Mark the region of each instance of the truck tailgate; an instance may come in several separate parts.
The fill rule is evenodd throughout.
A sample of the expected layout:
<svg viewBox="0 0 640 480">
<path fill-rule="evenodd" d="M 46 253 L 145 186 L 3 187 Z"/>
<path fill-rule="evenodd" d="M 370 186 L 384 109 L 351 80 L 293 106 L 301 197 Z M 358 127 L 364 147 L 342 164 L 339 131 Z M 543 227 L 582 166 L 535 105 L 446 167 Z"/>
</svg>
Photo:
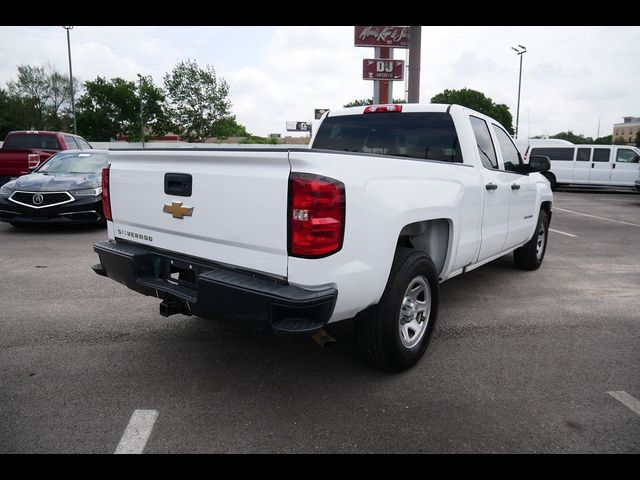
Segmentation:
<svg viewBox="0 0 640 480">
<path fill-rule="evenodd" d="M 283 277 L 287 276 L 287 227 L 286 220 L 288 180 L 290 169 L 287 150 L 232 150 L 110 151 L 110 191 L 113 220 L 113 235 L 117 238 L 187 255 Z M 165 193 L 165 174 L 191 175 L 191 195 L 185 196 Z M 187 208 L 193 208 L 190 216 L 175 218 L 174 210 L 178 216 Z"/>
</svg>

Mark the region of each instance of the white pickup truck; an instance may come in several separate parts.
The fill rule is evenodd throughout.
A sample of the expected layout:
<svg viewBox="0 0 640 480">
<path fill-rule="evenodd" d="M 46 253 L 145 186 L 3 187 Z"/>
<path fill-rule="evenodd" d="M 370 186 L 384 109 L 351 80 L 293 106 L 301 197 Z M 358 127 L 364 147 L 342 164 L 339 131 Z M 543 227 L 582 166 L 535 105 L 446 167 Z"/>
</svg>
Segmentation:
<svg viewBox="0 0 640 480">
<path fill-rule="evenodd" d="M 312 334 L 320 331 L 326 324 L 355 317 L 356 343 L 364 357 L 386 370 L 397 371 L 413 366 L 426 349 L 437 318 L 439 283 L 513 251 L 516 266 L 533 271 L 544 259 L 553 198 L 548 181 L 539 172 L 550 168 L 548 157 L 533 157 L 525 164 L 508 134 L 494 119 L 457 105 L 409 104 L 349 108 L 325 113 L 308 149 L 147 149 L 110 152 L 110 166 L 103 170 L 103 208 L 108 221 L 108 240 L 94 245 L 101 262 L 93 270 L 143 294 L 161 298 L 160 313 L 165 316 L 177 313 L 240 322 L 284 334 Z"/>
</svg>

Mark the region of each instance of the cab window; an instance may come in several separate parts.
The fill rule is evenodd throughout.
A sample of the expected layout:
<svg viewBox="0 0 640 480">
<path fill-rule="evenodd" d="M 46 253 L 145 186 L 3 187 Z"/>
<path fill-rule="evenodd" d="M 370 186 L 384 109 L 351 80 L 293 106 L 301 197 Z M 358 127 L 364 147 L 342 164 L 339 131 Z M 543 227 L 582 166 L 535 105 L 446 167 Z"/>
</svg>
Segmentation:
<svg viewBox="0 0 640 480">
<path fill-rule="evenodd" d="M 618 149 L 616 156 L 616 162 L 623 163 L 639 163 L 640 157 L 637 153 L 630 149 Z"/>
<path fill-rule="evenodd" d="M 493 127 L 495 133 L 498 140 L 499 147 L 502 153 L 504 167 L 506 171 L 510 171 L 517 172 L 521 164 L 521 159 L 518 151 L 508 134 L 501 128 L 494 124 Z"/>
<path fill-rule="evenodd" d="M 476 138 L 477 146 L 483 166 L 489 169 L 499 169 L 494 146 L 487 124 L 483 119 L 477 117 L 471 116 L 469 117 Z"/>
</svg>

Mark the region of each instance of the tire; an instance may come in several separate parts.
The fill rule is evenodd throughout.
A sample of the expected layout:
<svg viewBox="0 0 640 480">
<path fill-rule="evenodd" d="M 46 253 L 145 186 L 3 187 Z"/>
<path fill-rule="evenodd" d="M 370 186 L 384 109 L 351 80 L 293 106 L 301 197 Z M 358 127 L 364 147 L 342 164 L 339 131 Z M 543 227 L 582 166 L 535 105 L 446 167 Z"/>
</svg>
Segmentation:
<svg viewBox="0 0 640 480">
<path fill-rule="evenodd" d="M 428 346 L 437 319 L 439 290 L 438 273 L 432 260 L 425 252 L 408 248 L 398 248 L 394 259 L 389 278 L 380 302 L 365 315 L 356 319 L 355 328 L 356 344 L 361 355 L 371 363 L 387 371 L 398 372 L 410 368 L 421 358 Z M 415 301 L 405 297 L 410 286 L 413 290 Z"/>
<path fill-rule="evenodd" d="M 540 267 L 543 261 L 546 251 L 549 228 L 549 219 L 548 215 L 544 210 L 540 210 L 539 217 L 534 234 L 528 243 L 519 248 L 514 251 L 514 261 L 516 266 L 521 269 L 528 270 L 534 270 Z"/>
<path fill-rule="evenodd" d="M 556 178 L 554 174 L 547 172 L 542 173 L 542 174 L 550 183 L 550 190 L 555 191 L 557 187 L 557 183 Z"/>
</svg>

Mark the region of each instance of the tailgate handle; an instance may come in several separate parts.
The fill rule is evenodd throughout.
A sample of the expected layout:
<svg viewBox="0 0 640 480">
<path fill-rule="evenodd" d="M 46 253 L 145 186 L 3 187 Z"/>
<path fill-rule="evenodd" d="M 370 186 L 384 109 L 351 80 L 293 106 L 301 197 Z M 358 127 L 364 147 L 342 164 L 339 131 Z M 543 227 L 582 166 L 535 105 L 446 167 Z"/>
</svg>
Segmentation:
<svg viewBox="0 0 640 480">
<path fill-rule="evenodd" d="M 164 192 L 169 195 L 189 197 L 192 193 L 192 177 L 190 174 L 172 173 L 166 173 L 164 179 Z"/>
</svg>

